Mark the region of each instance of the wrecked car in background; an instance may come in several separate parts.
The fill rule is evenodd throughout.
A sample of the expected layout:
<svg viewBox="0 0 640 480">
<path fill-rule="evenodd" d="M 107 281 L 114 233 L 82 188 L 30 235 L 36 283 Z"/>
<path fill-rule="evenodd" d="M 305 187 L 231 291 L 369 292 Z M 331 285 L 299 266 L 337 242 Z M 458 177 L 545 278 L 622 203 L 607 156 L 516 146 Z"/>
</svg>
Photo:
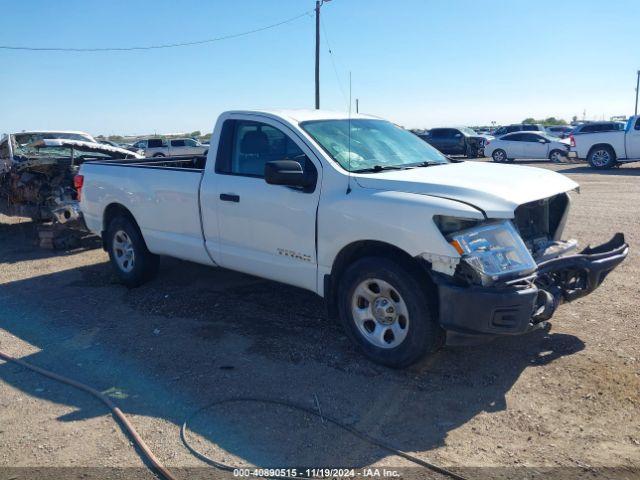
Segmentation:
<svg viewBox="0 0 640 480">
<path fill-rule="evenodd" d="M 120 148 L 98 143 L 91 135 L 81 132 L 34 131 L 3 135 L 0 141 L 0 213 L 10 216 L 26 216 L 37 222 L 53 221 L 61 224 L 80 221 L 77 193 L 74 187 L 73 178 L 81 164 L 88 160 L 99 160 L 103 161 L 142 158 L 139 154 Z"/>
</svg>

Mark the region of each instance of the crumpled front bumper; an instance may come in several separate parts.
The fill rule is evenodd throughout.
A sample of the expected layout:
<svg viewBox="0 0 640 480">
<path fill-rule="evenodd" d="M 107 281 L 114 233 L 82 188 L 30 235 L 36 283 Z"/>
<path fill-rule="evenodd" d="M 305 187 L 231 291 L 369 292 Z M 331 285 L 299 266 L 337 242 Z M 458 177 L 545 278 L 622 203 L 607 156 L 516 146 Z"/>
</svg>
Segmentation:
<svg viewBox="0 0 640 480">
<path fill-rule="evenodd" d="M 579 253 L 540 262 L 536 271 L 532 275 L 489 287 L 458 285 L 442 276 L 435 278 L 439 288 L 439 322 L 447 332 L 447 343 L 453 345 L 476 343 L 500 335 L 522 334 L 540 327 L 550 318 L 561 303 L 568 302 L 589 294 L 601 285 L 606 276 L 628 256 L 628 247 L 623 234 L 618 233 L 609 241 L 596 247 L 588 247 Z"/>
</svg>

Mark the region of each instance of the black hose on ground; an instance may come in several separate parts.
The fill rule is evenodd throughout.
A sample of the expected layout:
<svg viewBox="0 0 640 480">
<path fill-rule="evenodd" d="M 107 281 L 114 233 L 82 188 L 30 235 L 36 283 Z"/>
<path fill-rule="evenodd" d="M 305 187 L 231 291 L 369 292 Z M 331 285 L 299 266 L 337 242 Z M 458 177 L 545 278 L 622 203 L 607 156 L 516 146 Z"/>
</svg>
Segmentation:
<svg viewBox="0 0 640 480">
<path fill-rule="evenodd" d="M 183 423 L 180 432 L 182 441 L 189 451 L 201 460 L 221 470 L 233 472 L 233 470 L 247 468 L 228 465 L 214 460 L 198 450 L 189 443 L 186 434 L 188 422 L 202 412 L 217 406 L 233 403 L 259 403 L 280 406 L 305 413 L 319 418 L 325 422 L 328 422 L 376 447 L 380 448 L 403 458 L 413 463 L 456 480 L 467 480 L 466 478 L 442 467 L 416 457 L 382 442 L 338 420 L 313 409 L 289 401 L 255 397 L 235 397 L 214 402 L 193 412 Z M 306 479 L 310 477 L 294 476 L 269 477 L 271 478 L 284 479 Z"/>
<path fill-rule="evenodd" d="M 193 412 L 182 424 L 180 433 L 182 441 L 188 450 L 198 458 L 206 463 L 224 471 L 232 472 L 239 467 L 230 466 L 212 459 L 195 448 L 189 443 L 186 434 L 188 422 L 203 411 L 220 405 L 232 403 L 260 403 L 281 406 L 306 413 L 321 418 L 324 422 L 329 422 L 372 445 L 404 458 L 413 463 L 456 480 L 467 480 L 466 478 L 442 467 L 418 458 L 384 443 L 364 433 L 359 431 L 336 419 L 322 414 L 315 410 L 288 401 L 255 397 L 237 397 L 214 402 Z M 124 414 L 106 395 L 91 387 L 82 383 L 34 365 L 0 351 L 0 359 L 8 362 L 12 362 L 49 378 L 68 385 L 94 396 L 107 406 L 153 467 L 165 480 L 178 480 L 174 475 L 159 461 Z M 280 479 L 307 478 L 299 476 L 295 477 L 270 477 Z"/>
<path fill-rule="evenodd" d="M 158 473 L 166 480 L 178 480 L 156 457 L 121 410 L 105 395 L 97 390 L 89 386 L 66 377 L 31 364 L 0 351 L 0 359 L 17 364 L 49 378 L 68 385 L 85 392 L 97 398 L 108 407 L 124 429 L 143 453 L 145 458 L 149 461 L 157 473 Z"/>
</svg>

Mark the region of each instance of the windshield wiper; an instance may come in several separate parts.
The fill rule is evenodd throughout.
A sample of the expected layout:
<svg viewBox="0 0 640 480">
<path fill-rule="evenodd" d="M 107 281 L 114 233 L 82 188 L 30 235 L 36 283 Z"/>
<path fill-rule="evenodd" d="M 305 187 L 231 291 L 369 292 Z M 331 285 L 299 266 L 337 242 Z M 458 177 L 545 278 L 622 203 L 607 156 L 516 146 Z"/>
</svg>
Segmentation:
<svg viewBox="0 0 640 480">
<path fill-rule="evenodd" d="M 422 162 L 416 163 L 408 165 L 406 166 L 411 168 L 428 167 L 437 165 L 441 165 L 446 164 L 442 162 L 430 161 L 424 161 Z"/>
<path fill-rule="evenodd" d="M 363 169 L 355 170 L 354 169 L 353 173 L 358 173 L 377 172 L 389 170 L 402 170 L 407 168 L 407 166 L 399 165 L 393 166 L 395 165 L 386 166 L 388 165 L 375 165 L 371 167 Z"/>
</svg>

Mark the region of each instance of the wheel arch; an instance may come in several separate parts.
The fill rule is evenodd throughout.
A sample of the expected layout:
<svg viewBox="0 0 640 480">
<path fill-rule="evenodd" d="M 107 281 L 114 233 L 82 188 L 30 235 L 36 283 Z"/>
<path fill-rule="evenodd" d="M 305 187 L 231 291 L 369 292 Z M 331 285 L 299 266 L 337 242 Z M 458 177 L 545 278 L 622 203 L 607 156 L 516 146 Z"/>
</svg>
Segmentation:
<svg viewBox="0 0 640 480">
<path fill-rule="evenodd" d="M 106 252 L 107 246 L 106 232 L 111 221 L 118 216 L 124 216 L 130 219 L 138 230 L 139 230 L 144 240 L 141 230 L 134 216 L 129 209 L 120 203 L 114 202 L 106 207 L 103 214 L 102 229 L 101 235 L 103 248 Z"/>
<path fill-rule="evenodd" d="M 615 161 L 617 159 L 617 155 L 615 149 L 611 144 L 607 143 L 598 143 L 591 146 L 587 154 L 587 158 L 590 156 L 593 151 L 599 148 L 608 148 L 612 153 Z"/>
<path fill-rule="evenodd" d="M 330 318 L 336 318 L 338 314 L 337 295 L 339 282 L 346 269 L 355 262 L 366 257 L 377 257 L 386 258 L 399 264 L 423 283 L 425 293 L 437 307 L 437 286 L 431 277 L 430 265 L 426 262 L 412 256 L 404 250 L 396 246 L 386 242 L 375 240 L 360 240 L 351 243 L 342 248 L 335 258 L 330 273 L 324 276 L 324 296 L 327 312 Z"/>
</svg>

